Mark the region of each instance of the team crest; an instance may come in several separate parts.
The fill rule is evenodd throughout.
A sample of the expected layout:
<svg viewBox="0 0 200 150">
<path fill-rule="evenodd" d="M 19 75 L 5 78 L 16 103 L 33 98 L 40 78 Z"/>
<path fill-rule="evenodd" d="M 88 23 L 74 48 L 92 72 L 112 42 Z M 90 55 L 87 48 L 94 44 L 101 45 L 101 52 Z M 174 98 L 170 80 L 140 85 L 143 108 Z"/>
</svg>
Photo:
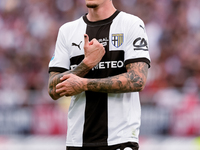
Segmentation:
<svg viewBox="0 0 200 150">
<path fill-rule="evenodd" d="M 124 35 L 122 34 L 112 34 L 112 44 L 117 48 L 118 48 L 123 44 L 124 40 Z"/>
</svg>

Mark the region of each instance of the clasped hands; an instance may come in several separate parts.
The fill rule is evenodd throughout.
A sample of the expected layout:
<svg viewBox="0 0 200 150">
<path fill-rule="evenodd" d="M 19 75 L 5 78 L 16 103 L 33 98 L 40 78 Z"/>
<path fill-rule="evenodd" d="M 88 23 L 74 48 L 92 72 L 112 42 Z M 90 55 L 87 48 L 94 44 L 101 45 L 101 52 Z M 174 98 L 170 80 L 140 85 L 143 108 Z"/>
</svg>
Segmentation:
<svg viewBox="0 0 200 150">
<path fill-rule="evenodd" d="M 56 93 L 57 93 L 61 96 L 71 96 L 76 95 L 82 92 L 87 90 L 87 79 L 83 78 L 82 78 L 74 74 L 67 74 L 60 78 L 61 83 L 57 84 L 56 89 Z M 91 69 L 98 64 L 101 60 L 105 53 L 105 49 L 102 44 L 99 43 L 96 39 L 92 39 L 90 42 L 87 34 L 85 34 L 84 37 L 84 50 L 85 56 L 82 62 L 88 67 Z"/>
</svg>

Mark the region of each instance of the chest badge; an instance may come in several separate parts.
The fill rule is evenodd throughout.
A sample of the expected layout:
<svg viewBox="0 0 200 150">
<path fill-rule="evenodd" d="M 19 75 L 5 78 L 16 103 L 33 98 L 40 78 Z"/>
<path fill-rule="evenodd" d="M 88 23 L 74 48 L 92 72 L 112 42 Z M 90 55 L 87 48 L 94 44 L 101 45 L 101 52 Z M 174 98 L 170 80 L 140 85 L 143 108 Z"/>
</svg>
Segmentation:
<svg viewBox="0 0 200 150">
<path fill-rule="evenodd" d="M 117 48 L 118 48 L 123 44 L 124 40 L 124 34 L 112 34 L 112 44 Z"/>
</svg>

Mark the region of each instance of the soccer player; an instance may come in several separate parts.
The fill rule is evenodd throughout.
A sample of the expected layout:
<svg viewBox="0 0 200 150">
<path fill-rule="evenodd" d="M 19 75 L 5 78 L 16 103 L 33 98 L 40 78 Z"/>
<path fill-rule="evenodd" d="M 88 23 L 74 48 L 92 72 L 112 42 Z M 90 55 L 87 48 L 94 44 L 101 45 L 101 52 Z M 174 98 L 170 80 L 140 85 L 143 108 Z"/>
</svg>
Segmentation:
<svg viewBox="0 0 200 150">
<path fill-rule="evenodd" d="M 88 10 L 87 14 L 76 20 L 65 24 L 60 27 L 56 44 L 55 52 L 49 64 L 49 85 L 48 90 L 51 97 L 55 100 L 63 96 L 72 96 L 68 114 L 68 124 L 66 146 L 66 150 L 138 150 L 138 140 L 140 124 L 141 110 L 140 106 L 139 93 L 145 86 L 148 70 L 150 66 L 150 60 L 148 48 L 148 41 L 143 21 L 134 15 L 128 14 L 122 11 L 118 11 L 113 5 L 112 0 L 85 0 Z"/>
</svg>

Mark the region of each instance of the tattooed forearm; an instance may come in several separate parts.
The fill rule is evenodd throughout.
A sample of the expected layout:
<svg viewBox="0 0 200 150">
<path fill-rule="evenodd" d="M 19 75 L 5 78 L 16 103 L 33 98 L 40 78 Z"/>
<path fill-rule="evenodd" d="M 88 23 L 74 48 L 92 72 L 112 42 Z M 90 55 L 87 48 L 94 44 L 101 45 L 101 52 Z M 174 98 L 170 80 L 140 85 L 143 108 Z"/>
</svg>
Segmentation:
<svg viewBox="0 0 200 150">
<path fill-rule="evenodd" d="M 136 63 L 128 64 L 126 67 L 128 72 L 127 76 L 128 74 L 130 79 L 129 84 L 133 85 L 133 89 L 134 87 L 136 91 L 139 91 L 143 89 L 145 85 L 148 71 L 148 65 L 145 63 L 143 62 L 140 62 Z"/>
<path fill-rule="evenodd" d="M 60 84 L 60 79 L 62 76 L 63 75 L 57 72 L 51 72 L 49 75 L 48 91 L 49 95 L 53 98 L 52 99 L 56 100 L 56 99 L 60 98 L 59 94 L 56 93 L 56 86 L 59 82 Z"/>
<path fill-rule="evenodd" d="M 80 77 L 84 77 L 90 70 L 92 68 L 87 67 L 84 63 L 80 63 L 75 69 L 68 71 L 67 71 L 63 73 L 55 72 L 51 72 L 49 75 L 48 91 L 50 96 L 55 100 L 61 97 L 60 95 L 56 93 L 56 85 L 61 82 L 60 79 L 63 75 L 71 74 L 71 73 L 76 75 Z"/>
<path fill-rule="evenodd" d="M 80 77 L 84 77 L 90 70 L 92 68 L 90 68 L 86 65 L 84 63 L 80 63 L 75 69 L 69 71 L 68 74 L 71 73 L 76 75 Z"/>
<path fill-rule="evenodd" d="M 127 72 L 116 76 L 100 79 L 93 79 L 79 78 L 84 75 L 90 70 L 86 68 L 83 70 L 79 67 L 82 65 L 80 65 L 72 71 L 68 71 L 63 73 L 58 73 L 54 72 L 50 73 L 49 82 L 49 92 L 50 96 L 54 99 L 57 99 L 61 97 L 61 95 L 76 95 L 76 94 L 86 90 L 98 92 L 113 93 L 131 92 L 140 91 L 144 88 L 146 82 L 148 67 L 147 63 L 139 62 L 137 63 L 133 63 L 126 66 Z M 57 91 L 59 94 L 56 93 L 56 85 L 61 82 L 60 78 L 64 75 L 66 75 L 69 74 L 68 76 L 64 76 L 67 80 L 65 85 L 64 86 L 67 89 L 65 90 L 60 89 L 64 85 L 60 84 L 57 87 Z M 75 76 L 71 74 L 75 74 L 77 76 Z M 63 80 L 62 78 L 62 83 L 64 83 Z M 58 89 L 62 90 L 60 91 Z"/>
<path fill-rule="evenodd" d="M 144 88 L 146 81 L 148 69 L 148 65 L 147 64 L 142 62 L 140 62 L 136 63 L 129 64 L 125 67 L 127 68 L 127 73 L 125 73 L 115 76 L 107 78 L 101 79 L 88 79 L 87 84 L 87 89 L 91 91 L 101 92 L 112 93 L 131 92 L 140 91 Z"/>
</svg>

